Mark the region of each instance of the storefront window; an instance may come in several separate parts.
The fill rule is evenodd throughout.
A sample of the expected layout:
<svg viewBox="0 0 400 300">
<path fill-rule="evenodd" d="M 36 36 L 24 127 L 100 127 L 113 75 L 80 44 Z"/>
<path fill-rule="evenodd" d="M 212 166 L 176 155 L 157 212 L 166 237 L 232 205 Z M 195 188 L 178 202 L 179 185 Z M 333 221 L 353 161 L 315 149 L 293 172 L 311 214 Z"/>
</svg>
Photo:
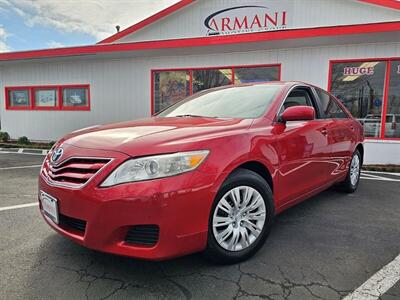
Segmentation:
<svg viewBox="0 0 400 300">
<path fill-rule="evenodd" d="M 386 61 L 372 61 L 368 62 L 354 62 L 332 63 L 331 86 L 331 91 L 336 97 L 342 101 L 352 114 L 364 124 L 365 136 L 370 137 L 379 137 L 381 129 L 381 119 L 385 81 Z"/>
<path fill-rule="evenodd" d="M 208 89 L 221 86 L 250 82 L 259 82 L 280 80 L 280 65 L 265 65 L 263 66 L 256 66 L 224 67 L 213 69 L 196 69 L 174 70 L 161 70 L 153 71 L 153 84 L 152 89 L 153 113 L 157 113 L 166 107 L 195 93 Z"/>
<path fill-rule="evenodd" d="M 158 112 L 163 109 L 186 97 L 190 95 L 190 76 L 189 71 L 162 71 L 160 72 L 154 72 L 154 111 Z"/>
<path fill-rule="evenodd" d="M 235 84 L 245 83 L 275 81 L 279 80 L 279 66 L 272 66 L 270 67 L 252 67 L 236 68 L 234 69 L 235 79 Z"/>
<path fill-rule="evenodd" d="M 62 95 L 63 101 L 63 107 L 77 107 L 88 106 L 88 88 L 77 88 L 73 87 L 69 88 L 70 87 L 66 88 L 63 88 Z"/>
<path fill-rule="evenodd" d="M 90 88 L 89 84 L 83 84 L 79 85 L 44 85 L 17 87 L 5 87 L 6 97 L 6 109 L 13 110 L 90 110 L 90 94 L 89 90 Z"/>
<path fill-rule="evenodd" d="M 392 61 L 391 64 L 390 82 L 389 85 L 388 99 L 386 116 L 385 137 L 390 138 L 400 138 L 400 60 L 396 61 Z"/>
<path fill-rule="evenodd" d="M 52 88 L 50 89 L 39 89 L 35 90 L 35 106 L 38 107 L 56 107 L 58 103 L 58 89 L 56 88 Z"/>
<path fill-rule="evenodd" d="M 14 90 L 9 90 L 8 92 L 9 102 L 9 106 L 12 107 L 29 107 L 31 102 L 30 99 L 30 94 L 29 89 L 16 89 Z"/>
<path fill-rule="evenodd" d="M 231 84 L 232 74 L 232 69 L 211 69 L 207 70 L 193 70 L 193 93 L 195 93 L 207 89 Z"/>
</svg>

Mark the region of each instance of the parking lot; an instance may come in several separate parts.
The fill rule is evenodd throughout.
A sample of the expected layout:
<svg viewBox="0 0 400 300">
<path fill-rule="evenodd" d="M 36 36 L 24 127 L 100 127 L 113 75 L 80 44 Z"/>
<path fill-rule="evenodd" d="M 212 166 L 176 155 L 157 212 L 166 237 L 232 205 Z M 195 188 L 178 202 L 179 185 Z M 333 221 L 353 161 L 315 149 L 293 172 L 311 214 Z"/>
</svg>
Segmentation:
<svg viewBox="0 0 400 300">
<path fill-rule="evenodd" d="M 0 299 L 131 299 L 135 298 L 160 299 L 341 299 L 351 294 L 357 300 L 357 289 L 365 283 L 373 282 L 362 290 L 362 295 L 371 299 L 400 299 L 400 281 L 395 284 L 386 282 L 387 277 L 372 277 L 382 268 L 392 262 L 400 253 L 400 175 L 378 173 L 364 173 L 358 191 L 354 194 L 343 194 L 331 189 L 285 212 L 277 217 L 272 233 L 263 248 L 251 259 L 238 265 L 224 266 L 213 265 L 198 254 L 163 262 L 148 262 L 96 252 L 82 247 L 57 234 L 44 222 L 35 203 L 37 199 L 37 176 L 43 156 L 12 153 L 0 153 Z M 378 282 L 378 290 L 374 284 L 374 280 Z M 388 277 L 393 276 L 389 269 Z M 31 206 L 19 206 L 27 203 Z"/>
</svg>

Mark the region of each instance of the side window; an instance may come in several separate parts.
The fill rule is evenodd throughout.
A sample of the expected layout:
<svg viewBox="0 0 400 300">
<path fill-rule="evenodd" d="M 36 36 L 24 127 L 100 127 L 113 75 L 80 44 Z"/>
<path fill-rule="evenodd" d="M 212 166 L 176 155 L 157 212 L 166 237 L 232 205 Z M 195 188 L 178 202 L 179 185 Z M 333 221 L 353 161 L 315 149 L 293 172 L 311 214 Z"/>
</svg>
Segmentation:
<svg viewBox="0 0 400 300">
<path fill-rule="evenodd" d="M 285 100 L 279 112 L 279 115 L 283 113 L 284 110 L 290 107 L 297 106 L 307 106 L 314 107 L 315 111 L 316 110 L 317 115 L 317 109 L 314 104 L 313 99 L 311 95 L 310 90 L 306 88 L 294 88 L 296 89 L 292 90 Z"/>
<path fill-rule="evenodd" d="M 327 93 L 319 89 L 316 89 L 316 92 L 319 98 L 321 105 L 322 118 L 326 119 L 330 119 L 332 118 L 337 119 L 348 118 L 347 114 L 343 111 L 343 110 L 336 102 L 334 98 Z"/>
<path fill-rule="evenodd" d="M 293 106 L 313 106 L 311 98 L 307 90 L 303 89 L 294 89 L 288 96 L 285 101 L 283 105 L 283 109 L 286 109 Z"/>
</svg>

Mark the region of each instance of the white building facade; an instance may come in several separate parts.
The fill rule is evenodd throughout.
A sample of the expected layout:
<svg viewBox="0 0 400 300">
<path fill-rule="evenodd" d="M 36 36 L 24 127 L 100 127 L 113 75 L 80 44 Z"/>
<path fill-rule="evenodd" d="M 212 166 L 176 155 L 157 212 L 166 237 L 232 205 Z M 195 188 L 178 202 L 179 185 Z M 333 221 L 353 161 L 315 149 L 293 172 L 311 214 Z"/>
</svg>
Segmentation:
<svg viewBox="0 0 400 300">
<path fill-rule="evenodd" d="M 7 131 L 13 139 L 24 135 L 34 140 L 54 140 L 71 131 L 98 124 L 125 121 L 149 116 L 174 102 L 199 91 L 216 86 L 248 82 L 280 80 L 298 80 L 310 83 L 330 91 L 344 103 L 355 117 L 364 123 L 366 137 L 366 164 L 400 164 L 400 5 L 397 1 L 315 0 L 259 0 L 249 1 L 227 0 L 183 0 L 153 16 L 94 45 L 78 47 L 40 50 L 0 54 L 0 105 L 1 131 Z"/>
</svg>

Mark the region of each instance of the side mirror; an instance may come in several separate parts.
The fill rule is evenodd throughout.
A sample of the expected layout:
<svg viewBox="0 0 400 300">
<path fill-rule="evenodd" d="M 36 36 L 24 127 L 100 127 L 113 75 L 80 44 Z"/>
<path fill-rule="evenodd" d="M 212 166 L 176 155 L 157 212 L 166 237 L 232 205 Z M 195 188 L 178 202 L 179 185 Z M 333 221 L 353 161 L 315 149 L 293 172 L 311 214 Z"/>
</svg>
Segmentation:
<svg viewBox="0 0 400 300">
<path fill-rule="evenodd" d="M 315 110 L 313 107 L 307 106 L 294 106 L 288 108 L 284 110 L 279 119 L 279 121 L 283 122 L 292 121 L 299 121 L 314 120 L 315 118 Z"/>
</svg>

